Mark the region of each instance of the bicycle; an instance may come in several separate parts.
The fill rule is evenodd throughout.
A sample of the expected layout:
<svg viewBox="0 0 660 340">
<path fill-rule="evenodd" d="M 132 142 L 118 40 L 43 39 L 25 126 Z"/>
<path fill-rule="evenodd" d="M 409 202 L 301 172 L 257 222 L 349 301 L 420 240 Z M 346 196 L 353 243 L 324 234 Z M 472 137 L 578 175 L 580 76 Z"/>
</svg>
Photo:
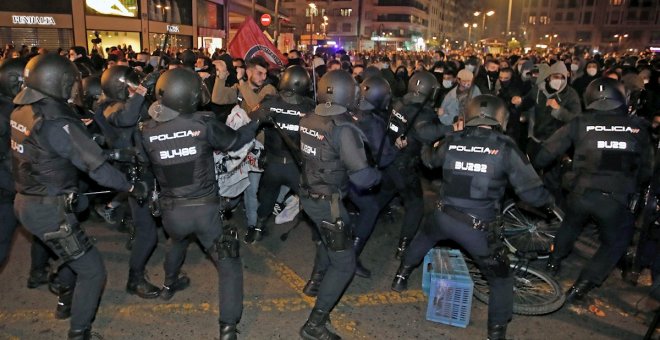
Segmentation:
<svg viewBox="0 0 660 340">
<path fill-rule="evenodd" d="M 509 200 L 504 203 L 502 218 L 503 225 L 502 230 L 505 245 L 515 254 L 517 250 L 523 253 L 535 253 L 537 258 L 541 259 L 547 258 L 552 251 L 553 244 L 555 236 L 564 218 L 564 214 L 562 210 L 557 207 L 553 207 L 551 215 L 541 211 L 522 202 L 517 202 Z"/>
</svg>

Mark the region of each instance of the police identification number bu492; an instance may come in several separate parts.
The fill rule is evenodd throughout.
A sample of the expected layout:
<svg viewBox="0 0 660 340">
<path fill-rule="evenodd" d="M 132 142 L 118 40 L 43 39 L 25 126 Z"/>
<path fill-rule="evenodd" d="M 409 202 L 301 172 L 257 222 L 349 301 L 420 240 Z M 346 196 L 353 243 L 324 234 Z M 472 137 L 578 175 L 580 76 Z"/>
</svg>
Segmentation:
<svg viewBox="0 0 660 340">
<path fill-rule="evenodd" d="M 193 155 L 197 154 L 196 146 L 192 146 L 194 147 L 183 148 L 166 151 L 160 151 L 160 159 L 162 160 L 166 159 L 170 159 L 178 157 L 184 157 Z"/>
</svg>

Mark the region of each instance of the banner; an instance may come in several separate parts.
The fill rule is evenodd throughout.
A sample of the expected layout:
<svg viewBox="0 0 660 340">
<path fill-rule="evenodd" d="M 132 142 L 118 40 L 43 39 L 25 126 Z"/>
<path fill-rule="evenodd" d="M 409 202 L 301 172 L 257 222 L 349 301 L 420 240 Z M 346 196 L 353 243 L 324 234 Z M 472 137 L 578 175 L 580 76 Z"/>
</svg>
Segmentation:
<svg viewBox="0 0 660 340">
<path fill-rule="evenodd" d="M 247 61 L 249 59 L 256 56 L 261 56 L 270 64 L 271 68 L 280 68 L 286 66 L 286 59 L 279 50 L 275 47 L 261 31 L 257 24 L 251 17 L 247 17 L 245 21 L 241 25 L 237 33 L 228 46 L 230 55 L 234 57 L 240 57 Z"/>
</svg>

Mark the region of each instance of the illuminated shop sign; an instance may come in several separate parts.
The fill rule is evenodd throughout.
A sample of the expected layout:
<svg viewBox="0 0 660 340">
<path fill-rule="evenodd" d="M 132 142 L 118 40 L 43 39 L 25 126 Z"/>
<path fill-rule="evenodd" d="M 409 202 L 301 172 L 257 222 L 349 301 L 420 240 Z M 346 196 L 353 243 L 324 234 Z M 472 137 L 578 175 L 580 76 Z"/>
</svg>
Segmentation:
<svg viewBox="0 0 660 340">
<path fill-rule="evenodd" d="M 85 0 L 88 14 L 96 14 L 127 17 L 138 17 L 138 7 L 137 0 Z"/>
<path fill-rule="evenodd" d="M 179 33 L 180 31 L 180 29 L 178 25 L 167 25 L 167 31 L 170 33 Z"/>
<path fill-rule="evenodd" d="M 16 15 L 12 15 L 12 20 L 13 24 L 24 25 L 56 25 L 55 19 L 50 16 L 32 16 Z"/>
</svg>

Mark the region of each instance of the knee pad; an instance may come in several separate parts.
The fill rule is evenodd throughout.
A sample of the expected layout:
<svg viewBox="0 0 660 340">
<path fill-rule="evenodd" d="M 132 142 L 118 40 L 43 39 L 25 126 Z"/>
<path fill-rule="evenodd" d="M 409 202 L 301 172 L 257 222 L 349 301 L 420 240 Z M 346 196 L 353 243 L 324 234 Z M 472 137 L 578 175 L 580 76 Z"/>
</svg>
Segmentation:
<svg viewBox="0 0 660 340">
<path fill-rule="evenodd" d="M 57 231 L 43 234 L 43 241 L 49 246 L 62 261 L 66 262 L 77 259 L 83 256 L 93 245 L 91 241 L 80 227 L 79 225 L 71 225 L 67 223 L 63 223 Z"/>
<path fill-rule="evenodd" d="M 214 245 L 219 259 L 220 260 L 227 258 L 237 258 L 240 256 L 239 251 L 240 245 L 237 232 L 235 228 L 231 227 L 232 228 L 225 228 L 221 236 L 216 240 Z"/>
</svg>

